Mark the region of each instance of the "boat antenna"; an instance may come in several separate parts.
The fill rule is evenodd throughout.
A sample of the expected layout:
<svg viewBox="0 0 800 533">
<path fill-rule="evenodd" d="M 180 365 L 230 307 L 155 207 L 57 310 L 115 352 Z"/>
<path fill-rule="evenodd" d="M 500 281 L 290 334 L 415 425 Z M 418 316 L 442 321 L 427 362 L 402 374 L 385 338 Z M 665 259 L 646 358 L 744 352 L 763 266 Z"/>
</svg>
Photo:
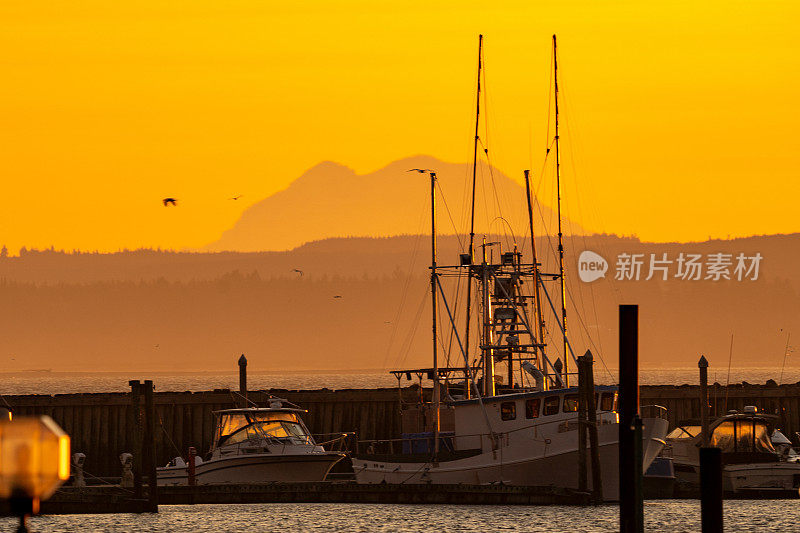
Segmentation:
<svg viewBox="0 0 800 533">
<path fill-rule="evenodd" d="M 540 293 L 539 289 L 540 279 L 535 242 L 531 192 L 530 183 L 529 170 L 524 170 L 528 214 L 534 278 L 534 288 L 536 308 L 536 318 L 538 333 L 538 342 L 544 345 L 544 323 L 542 319 Z M 544 348 L 539 348 L 540 353 L 537 362 L 539 370 L 543 372 L 546 376 L 547 370 L 544 363 Z"/>
<path fill-rule="evenodd" d="M 475 124 L 474 144 L 473 151 L 472 182 L 470 217 L 470 223 L 469 246 L 468 250 L 469 260 L 467 280 L 465 334 L 464 350 L 469 360 L 471 313 L 472 284 L 471 269 L 474 262 L 474 236 L 475 206 L 476 184 L 477 154 L 479 138 L 478 134 L 480 110 L 481 77 L 482 63 L 482 34 L 479 34 L 478 65 Z M 465 388 L 465 394 L 468 399 L 470 396 L 470 390 L 468 384 Z M 469 362 L 467 362 L 467 376 L 469 372 Z"/>
<path fill-rule="evenodd" d="M 732 332 L 731 337 L 729 356 L 729 362 L 727 374 L 725 393 L 725 406 L 724 411 L 726 415 L 728 411 L 728 394 L 730 382 L 730 375 L 732 358 L 734 339 L 734 335 Z"/>
<path fill-rule="evenodd" d="M 559 272 L 561 295 L 562 327 L 563 340 L 564 368 L 563 370 L 565 387 L 569 387 L 568 362 L 569 357 L 567 331 L 566 308 L 566 294 L 564 274 L 564 252 L 562 226 L 561 199 L 560 163 L 559 148 L 559 122 L 558 89 L 556 34 L 552 35 L 553 43 L 554 87 L 555 127 L 556 176 L 557 186 L 558 231 Z"/>
<path fill-rule="evenodd" d="M 789 352 L 789 348 L 790 332 L 787 333 L 787 338 L 782 367 L 779 382 L 778 384 L 781 385 L 782 384 L 782 380 L 784 373 L 785 365 Z"/>
<path fill-rule="evenodd" d="M 434 430 L 434 457 L 438 456 L 439 448 L 440 416 L 440 389 L 438 359 L 438 351 L 437 346 L 438 342 L 437 331 L 437 283 L 436 236 L 435 213 L 435 197 L 436 175 L 435 171 L 429 171 L 430 181 L 431 209 L 431 276 L 430 280 L 431 286 L 432 320 L 433 358 L 433 384 Z"/>
</svg>

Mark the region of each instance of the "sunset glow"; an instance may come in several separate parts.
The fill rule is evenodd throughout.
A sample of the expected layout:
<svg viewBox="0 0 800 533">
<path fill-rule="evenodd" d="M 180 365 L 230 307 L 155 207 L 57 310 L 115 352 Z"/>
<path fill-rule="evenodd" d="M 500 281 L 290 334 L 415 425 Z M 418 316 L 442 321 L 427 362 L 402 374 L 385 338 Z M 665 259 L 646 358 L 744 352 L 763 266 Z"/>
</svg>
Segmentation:
<svg viewBox="0 0 800 533">
<path fill-rule="evenodd" d="M 800 6 L 792 2 L 677 2 L 667 9 L 655 3 L 627 2 L 562 2 L 444 2 L 433 8 L 429 2 L 213 2 L 207 0 L 164 3 L 147 0 L 139 3 L 38 1 L 4 3 L 0 10 L 0 53 L 4 82 L 0 87 L 2 185 L 1 240 L 14 254 L 21 246 L 111 250 L 127 247 L 199 248 L 215 240 L 238 219 L 245 208 L 279 190 L 320 161 L 333 160 L 366 174 L 409 155 L 426 154 L 456 163 L 470 162 L 477 35 L 485 36 L 488 133 L 493 165 L 518 181 L 524 168 L 540 172 L 546 141 L 551 35 L 558 33 L 563 96 L 565 213 L 590 230 L 626 234 L 657 242 L 800 231 L 794 205 L 800 191 L 798 146 L 800 51 L 795 26 Z M 575 191 L 583 190 L 580 202 L 596 216 L 575 212 Z M 168 195 L 179 199 L 179 209 L 164 209 L 160 200 Z"/>
</svg>

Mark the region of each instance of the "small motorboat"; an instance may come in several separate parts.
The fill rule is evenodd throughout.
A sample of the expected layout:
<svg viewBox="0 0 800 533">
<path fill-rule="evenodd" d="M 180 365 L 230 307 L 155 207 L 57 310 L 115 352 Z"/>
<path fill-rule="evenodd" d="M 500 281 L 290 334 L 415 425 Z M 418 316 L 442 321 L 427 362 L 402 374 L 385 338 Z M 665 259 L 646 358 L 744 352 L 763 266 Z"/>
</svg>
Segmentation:
<svg viewBox="0 0 800 533">
<path fill-rule="evenodd" d="M 771 441 L 776 450 L 780 455 L 782 460 L 795 463 L 800 462 L 800 454 L 794 449 L 793 444 L 780 430 L 775 429 L 771 436 Z"/>
<path fill-rule="evenodd" d="M 283 400 L 272 399 L 268 408 L 251 407 L 214 411 L 214 435 L 212 447 L 207 460 L 195 457 L 195 478 L 197 484 L 323 481 L 333 466 L 346 456 L 343 452 L 326 451 L 323 446 L 316 443 L 299 415 L 306 411 Z M 184 485 L 188 483 L 188 466 L 183 458 L 178 457 L 157 471 L 158 485 Z"/>
<path fill-rule="evenodd" d="M 733 411 L 709 424 L 709 446 L 721 448 L 723 467 L 723 489 L 730 494 L 756 492 L 763 494 L 797 494 L 800 487 L 800 463 L 788 460 L 774 447 L 770 430 L 777 416 L 758 412 L 756 406 L 746 406 L 742 412 Z M 667 442 L 672 452 L 676 477 L 679 484 L 687 488 L 699 488 L 699 451 L 702 441 L 700 424 L 690 422 L 680 425 L 667 435 Z"/>
</svg>

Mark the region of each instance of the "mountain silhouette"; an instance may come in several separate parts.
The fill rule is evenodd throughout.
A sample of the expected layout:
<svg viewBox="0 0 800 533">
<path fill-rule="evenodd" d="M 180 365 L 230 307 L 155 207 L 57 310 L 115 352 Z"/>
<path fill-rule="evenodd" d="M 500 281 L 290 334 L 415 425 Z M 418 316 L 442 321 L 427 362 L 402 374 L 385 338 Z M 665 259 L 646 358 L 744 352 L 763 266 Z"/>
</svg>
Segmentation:
<svg viewBox="0 0 800 533">
<path fill-rule="evenodd" d="M 210 251 L 242 251 L 287 250 L 311 241 L 335 237 L 369 237 L 429 233 L 429 176 L 407 170 L 415 168 L 428 168 L 436 171 L 440 187 L 437 191 L 438 231 L 443 234 L 468 234 L 471 175 L 471 165 L 447 163 L 428 156 L 416 156 L 396 161 L 376 171 L 360 175 L 348 167 L 332 162 L 323 162 L 305 172 L 286 189 L 272 195 L 248 208 L 232 228 L 224 232 L 220 239 L 204 248 Z M 475 234 L 503 232 L 506 226 L 501 217 L 515 228 L 527 228 L 527 210 L 524 186 L 482 162 L 477 171 Z M 540 210 L 536 208 L 535 223 L 539 226 L 546 220 L 548 229 L 537 227 L 537 233 L 552 232 L 549 228 L 556 221 L 553 211 L 542 205 Z M 573 233 L 583 233 L 582 228 L 568 221 L 565 225 Z"/>
</svg>

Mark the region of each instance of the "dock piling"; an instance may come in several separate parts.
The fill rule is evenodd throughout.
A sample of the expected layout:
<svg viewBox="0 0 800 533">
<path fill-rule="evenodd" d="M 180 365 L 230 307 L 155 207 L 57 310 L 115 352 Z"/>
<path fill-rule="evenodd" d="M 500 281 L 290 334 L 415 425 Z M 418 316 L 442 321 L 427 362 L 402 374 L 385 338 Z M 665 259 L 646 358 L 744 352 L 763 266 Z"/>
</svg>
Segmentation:
<svg viewBox="0 0 800 533">
<path fill-rule="evenodd" d="M 188 476 L 187 483 L 190 487 L 196 485 L 196 465 L 195 461 L 196 453 L 196 447 L 189 447 L 188 451 L 187 464 L 187 470 Z"/>
<path fill-rule="evenodd" d="M 239 372 L 239 392 L 241 396 L 242 407 L 247 407 L 248 400 L 247 397 L 247 359 L 243 353 L 238 360 Z"/>
<path fill-rule="evenodd" d="M 700 360 L 698 361 L 700 384 L 700 408 L 701 424 L 702 446 L 707 447 L 709 443 L 709 423 L 708 419 L 709 409 L 708 384 L 708 362 L 702 354 Z"/>
<path fill-rule="evenodd" d="M 600 464 L 599 451 L 598 420 L 597 420 L 595 388 L 593 374 L 593 355 L 588 349 L 586 353 L 583 357 L 585 367 L 584 374 L 586 385 L 585 389 L 586 393 L 586 403 L 587 409 L 586 414 L 588 422 L 587 426 L 589 438 L 589 455 L 591 459 L 592 493 L 593 501 L 598 502 L 603 502 L 602 476 Z"/>
<path fill-rule="evenodd" d="M 701 447 L 699 451 L 700 463 L 701 507 L 701 528 L 703 533 L 723 533 L 723 497 L 721 448 Z"/>
<path fill-rule="evenodd" d="M 155 432 L 155 424 L 154 389 L 152 380 L 145 380 L 143 385 L 145 401 L 145 418 L 144 441 L 145 445 L 142 450 L 142 454 L 146 459 L 148 479 L 148 499 L 151 512 L 158 512 L 158 494 L 157 471 Z"/>
<path fill-rule="evenodd" d="M 619 305 L 619 364 L 620 374 L 619 397 L 619 478 L 620 508 L 620 533 L 638 533 L 643 531 L 643 502 L 641 488 L 642 481 L 641 448 L 641 420 L 639 416 L 638 351 L 638 305 Z M 639 460 L 637 469 L 637 444 L 639 451 Z M 639 435 L 637 443 L 637 431 Z"/>
<path fill-rule="evenodd" d="M 132 464 L 134 493 L 136 499 L 141 499 L 143 494 L 142 487 L 142 434 L 143 428 L 141 408 L 141 382 L 137 380 L 132 380 L 128 382 L 131 387 L 131 399 L 133 418 L 133 423 L 129 430 L 129 436 L 133 445 L 133 451 L 131 460 Z"/>
<path fill-rule="evenodd" d="M 587 414 L 588 410 L 587 401 L 589 394 L 587 390 L 588 385 L 586 375 L 586 365 L 585 356 L 581 356 L 577 358 L 578 375 L 578 447 L 578 486 L 580 491 L 587 491 L 587 481 L 588 477 L 587 468 Z"/>
</svg>

